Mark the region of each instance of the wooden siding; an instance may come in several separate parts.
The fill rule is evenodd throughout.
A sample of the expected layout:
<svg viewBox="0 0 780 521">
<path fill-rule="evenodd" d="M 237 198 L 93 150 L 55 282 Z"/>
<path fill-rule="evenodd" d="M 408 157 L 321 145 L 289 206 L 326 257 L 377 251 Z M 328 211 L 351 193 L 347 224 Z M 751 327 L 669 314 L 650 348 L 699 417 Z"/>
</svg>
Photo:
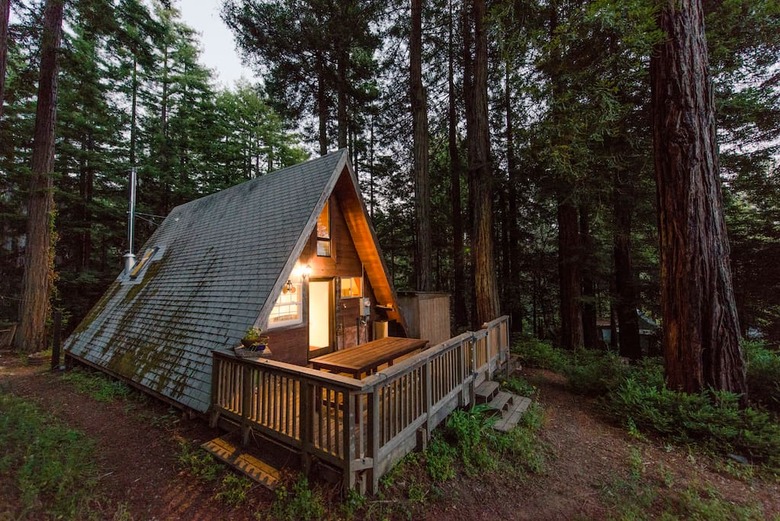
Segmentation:
<svg viewBox="0 0 780 521">
<path fill-rule="evenodd" d="M 451 338 L 450 317 L 450 295 L 445 293 L 421 292 L 400 292 L 398 296 L 399 305 L 407 325 L 407 332 L 410 337 L 428 340 L 432 346 Z"/>
<path fill-rule="evenodd" d="M 309 265 L 312 269 L 310 279 L 335 279 L 335 314 L 336 348 L 340 349 L 357 345 L 358 328 L 360 328 L 360 343 L 368 341 L 368 325 L 358 325 L 363 300 L 359 298 L 340 299 L 339 278 L 344 277 L 362 277 L 363 267 L 345 219 L 338 196 L 334 195 L 330 200 L 331 222 L 331 257 L 317 256 L 317 235 L 316 230 L 310 235 L 299 261 L 300 265 Z M 303 322 L 299 325 L 267 330 L 273 360 L 305 366 L 308 359 L 308 279 L 302 284 L 303 312 Z M 364 280 L 364 295 L 375 304 L 371 284 Z M 372 319 L 376 317 L 372 307 Z"/>
</svg>

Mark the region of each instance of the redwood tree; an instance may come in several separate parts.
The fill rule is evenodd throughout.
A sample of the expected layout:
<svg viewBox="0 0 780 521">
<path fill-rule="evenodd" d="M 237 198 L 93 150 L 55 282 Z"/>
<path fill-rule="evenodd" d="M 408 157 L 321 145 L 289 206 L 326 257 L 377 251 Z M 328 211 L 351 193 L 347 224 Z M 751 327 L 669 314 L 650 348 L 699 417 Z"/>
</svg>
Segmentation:
<svg viewBox="0 0 780 521">
<path fill-rule="evenodd" d="M 499 312 L 499 306 L 495 267 L 493 242 L 492 175 L 490 165 L 487 84 L 488 47 L 485 26 L 486 5 L 485 0 L 472 0 L 472 13 L 474 52 L 471 60 L 468 33 L 470 29 L 466 23 L 464 38 L 466 43 L 464 92 L 467 108 L 467 123 L 469 168 L 469 184 L 473 216 L 472 239 L 472 254 L 475 294 L 476 326 L 496 318 Z"/>
<path fill-rule="evenodd" d="M 431 203 L 429 175 L 427 106 L 425 90 L 422 81 L 422 0 L 411 0 L 410 63 L 410 91 L 413 127 L 415 186 L 416 241 L 416 286 L 419 291 L 431 291 L 432 263 Z"/>
<path fill-rule="evenodd" d="M 28 209 L 27 240 L 25 254 L 25 265 L 19 314 L 19 325 L 14 341 L 14 347 L 21 352 L 32 352 L 46 348 L 45 325 L 49 310 L 49 299 L 53 276 L 52 220 L 53 216 L 53 180 L 58 63 L 57 56 L 61 38 L 64 4 L 65 0 L 47 0 L 44 12 L 37 104 L 33 143 L 31 177 Z"/>
<path fill-rule="evenodd" d="M 719 176 L 712 86 L 710 79 L 701 0 L 681 1 L 663 0 L 658 20 L 660 28 L 667 36 L 652 56 L 651 67 L 654 152 L 658 202 L 661 270 L 664 357 L 668 386 L 691 393 L 709 387 L 741 393 L 746 393 L 745 371 L 729 261 L 729 251 Z"/>
</svg>

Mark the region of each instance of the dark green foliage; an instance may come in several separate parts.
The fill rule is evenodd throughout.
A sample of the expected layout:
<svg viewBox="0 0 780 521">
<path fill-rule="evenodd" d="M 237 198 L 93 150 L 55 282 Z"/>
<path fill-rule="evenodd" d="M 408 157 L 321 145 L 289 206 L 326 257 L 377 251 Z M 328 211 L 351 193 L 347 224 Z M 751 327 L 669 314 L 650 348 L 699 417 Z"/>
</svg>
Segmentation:
<svg viewBox="0 0 780 521">
<path fill-rule="evenodd" d="M 94 456 L 94 443 L 79 432 L 47 418 L 44 412 L 30 403 L 5 393 L 0 393 L 0 444 L 3 448 L 0 457 L 0 474 L 11 477 L 15 486 L 21 511 L 15 512 L 6 510 L 15 501 L 9 501 L 0 507 L 0 517 L 10 514 L 11 518 L 85 519 L 89 514 L 91 501 L 95 500 L 95 487 L 97 483 L 97 472 Z"/>
<path fill-rule="evenodd" d="M 630 376 L 605 396 L 602 402 L 604 409 L 611 418 L 625 424 L 630 423 L 643 433 L 650 433 L 668 438 L 677 442 L 700 445 L 723 454 L 732 453 L 743 455 L 776 471 L 780 470 L 780 426 L 768 413 L 752 408 L 740 408 L 738 396 L 724 392 L 705 392 L 698 394 L 690 394 L 669 390 L 658 380 L 657 375 L 639 371 L 634 375 Z"/>
<path fill-rule="evenodd" d="M 743 345 L 747 358 L 749 397 L 752 403 L 758 404 L 780 414 L 780 355 L 777 350 L 770 350 L 763 343 L 744 341 Z"/>
<path fill-rule="evenodd" d="M 526 379 L 516 376 L 511 376 L 505 379 L 501 378 L 499 380 L 502 389 L 510 392 L 519 396 L 528 397 L 533 397 L 537 390 L 534 386 L 529 383 Z"/>
<path fill-rule="evenodd" d="M 563 370 L 563 374 L 567 377 L 569 386 L 575 393 L 593 396 L 598 396 L 606 393 L 621 383 L 629 371 L 628 365 L 615 354 L 610 352 L 578 350 L 569 359 Z"/>
<path fill-rule="evenodd" d="M 551 343 L 532 337 L 523 337 L 511 347 L 512 352 L 519 355 L 521 362 L 524 366 L 561 371 L 565 368 L 568 362 L 566 353 L 560 349 L 555 347 Z"/>
</svg>

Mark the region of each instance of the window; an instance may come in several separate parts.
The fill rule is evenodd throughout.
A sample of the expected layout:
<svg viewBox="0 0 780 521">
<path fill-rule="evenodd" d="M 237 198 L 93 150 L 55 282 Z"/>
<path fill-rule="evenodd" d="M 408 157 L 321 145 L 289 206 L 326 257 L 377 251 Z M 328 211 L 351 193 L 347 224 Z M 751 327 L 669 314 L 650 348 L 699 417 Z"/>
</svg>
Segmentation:
<svg viewBox="0 0 780 521">
<path fill-rule="evenodd" d="M 141 259 L 137 262 L 133 268 L 130 273 L 130 277 L 134 279 L 138 276 L 143 269 L 148 263 L 149 261 L 158 250 L 157 246 L 146 250 L 145 251 Z"/>
<path fill-rule="evenodd" d="M 302 294 L 301 283 L 293 283 L 289 281 L 285 285 L 270 314 L 268 324 L 268 328 L 279 327 L 298 324 L 302 323 Z"/>
<path fill-rule="evenodd" d="M 362 277 L 343 277 L 341 280 L 341 289 L 340 294 L 342 299 L 357 298 L 362 297 Z"/>
<path fill-rule="evenodd" d="M 324 208 L 317 221 L 317 256 L 330 257 L 331 255 L 331 224 L 329 206 L 329 201 L 326 201 Z"/>
</svg>

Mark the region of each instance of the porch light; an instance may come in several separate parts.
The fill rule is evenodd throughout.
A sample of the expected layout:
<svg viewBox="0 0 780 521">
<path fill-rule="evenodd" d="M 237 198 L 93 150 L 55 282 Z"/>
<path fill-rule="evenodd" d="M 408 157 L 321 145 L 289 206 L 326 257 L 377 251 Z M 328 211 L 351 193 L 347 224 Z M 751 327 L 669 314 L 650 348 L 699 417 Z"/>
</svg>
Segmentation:
<svg viewBox="0 0 780 521">
<path fill-rule="evenodd" d="M 303 267 L 302 272 L 302 276 L 304 279 L 308 278 L 311 274 L 312 273 L 312 269 L 310 265 L 308 264 Z"/>
<path fill-rule="evenodd" d="M 292 282 L 288 278 L 288 280 L 283 287 L 282 292 L 284 294 L 289 294 L 287 293 L 294 294 L 296 291 L 296 289 Z"/>
</svg>

